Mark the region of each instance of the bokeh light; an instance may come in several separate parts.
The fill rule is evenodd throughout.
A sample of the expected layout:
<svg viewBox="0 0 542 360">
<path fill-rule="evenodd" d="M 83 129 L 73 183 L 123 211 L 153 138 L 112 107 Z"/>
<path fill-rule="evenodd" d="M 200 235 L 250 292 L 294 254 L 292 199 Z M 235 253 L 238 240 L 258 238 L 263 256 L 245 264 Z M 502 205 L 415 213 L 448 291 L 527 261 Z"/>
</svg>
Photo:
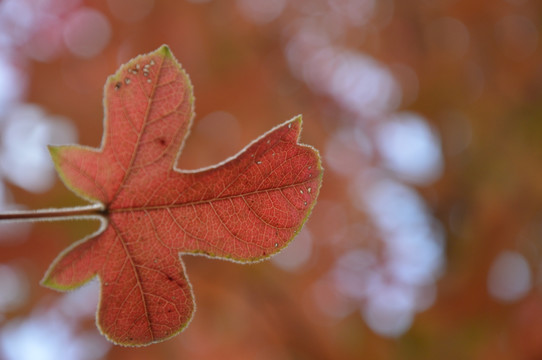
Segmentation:
<svg viewBox="0 0 542 360">
<path fill-rule="evenodd" d="M 277 18 L 280 14 L 284 8 L 287 2 L 286 0 L 236 0 L 237 4 L 240 10 L 248 19 L 257 23 L 266 23 L 271 21 Z"/>
<path fill-rule="evenodd" d="M 345 127 L 336 130 L 329 138 L 323 151 L 324 158 L 329 167 L 334 171 L 342 175 L 355 175 L 358 171 L 369 163 L 373 153 L 373 147 L 367 136 L 361 128 L 357 127 L 353 129 L 349 127 Z"/>
<path fill-rule="evenodd" d="M 47 150 L 47 144 L 68 144 L 77 142 L 77 136 L 75 128 L 66 118 L 47 116 L 38 106 L 26 104 L 16 107 L 4 118 L 4 122 L 0 128 L 3 132 L 0 141 L 0 174 L 12 182 L 28 191 L 37 192 L 42 192 L 49 189 L 56 180 L 56 175 Z"/>
<path fill-rule="evenodd" d="M 378 148 L 383 159 L 384 166 L 394 172 L 396 176 L 406 181 L 412 182 L 417 184 L 426 185 L 438 179 L 442 171 L 443 165 L 443 161 L 441 151 L 440 139 L 433 129 L 431 129 L 425 120 L 418 115 L 410 113 L 397 113 L 389 120 L 380 124 L 376 136 L 376 140 Z"/>
<path fill-rule="evenodd" d="M 0 264 L 0 287 L 3 291 L 0 295 L 0 321 L 3 321 L 4 315 L 6 313 L 15 310 L 25 304 L 29 296 L 29 289 L 30 285 L 25 273 L 19 267 L 5 264 Z"/>
<path fill-rule="evenodd" d="M 101 336 L 95 332 L 80 333 L 77 319 L 87 317 L 90 312 L 94 312 L 97 301 L 98 288 L 96 283 L 86 286 L 75 293 L 70 294 L 52 306 L 41 305 L 29 318 L 12 320 L 0 330 L 0 352 L 6 360 L 44 359 L 44 360 L 64 358 L 78 360 L 90 360 L 99 359 L 106 354 L 111 345 Z"/>
<path fill-rule="evenodd" d="M 532 284 L 532 277 L 530 268 L 524 256 L 516 252 L 510 251 L 503 251 L 497 256 L 492 265 L 489 272 L 487 282 L 488 291 L 495 299 L 506 302 L 518 301 L 530 291 Z"/>
<path fill-rule="evenodd" d="M 0 79 L 3 81 L 0 81 L 0 117 L 5 116 L 11 104 L 17 101 L 24 93 L 26 80 L 21 70 L 16 67 L 9 58 L 0 55 Z"/>
<path fill-rule="evenodd" d="M 534 22 L 526 16 L 512 14 L 504 16 L 496 25 L 495 28 L 496 35 L 502 47 L 502 51 L 508 56 L 516 60 L 521 60 L 533 54 L 538 45 L 539 37 L 539 32 Z"/>
<path fill-rule="evenodd" d="M 74 55 L 84 58 L 90 58 L 100 53 L 109 42 L 111 35 L 111 27 L 107 18 L 100 12 L 92 9 L 82 8 L 72 14 L 68 19 L 63 32 L 65 44 Z"/>
<path fill-rule="evenodd" d="M 468 29 L 462 22 L 457 19 L 449 17 L 443 17 L 432 21 L 427 28 L 427 41 L 431 51 L 437 55 L 442 57 L 448 61 L 457 61 L 462 59 L 468 50 L 470 37 Z"/>
<path fill-rule="evenodd" d="M 292 244 L 288 246 L 288 251 L 284 251 L 280 253 L 272 258 L 273 263 L 278 267 L 284 270 L 292 272 L 300 271 L 307 263 L 310 259 L 312 254 L 313 240 L 312 234 L 308 228 L 304 227 L 298 235 Z"/>
</svg>

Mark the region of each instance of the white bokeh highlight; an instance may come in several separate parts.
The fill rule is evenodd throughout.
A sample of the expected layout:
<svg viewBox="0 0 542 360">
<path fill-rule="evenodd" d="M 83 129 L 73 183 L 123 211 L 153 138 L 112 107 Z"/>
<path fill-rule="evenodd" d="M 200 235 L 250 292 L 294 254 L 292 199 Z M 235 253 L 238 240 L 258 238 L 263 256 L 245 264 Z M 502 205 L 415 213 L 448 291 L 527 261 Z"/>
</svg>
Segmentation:
<svg viewBox="0 0 542 360">
<path fill-rule="evenodd" d="M 47 149 L 47 144 L 68 144 L 77 142 L 77 133 L 74 125 L 65 118 L 47 115 L 41 108 L 35 105 L 26 104 L 13 108 L 0 126 L 1 130 L 0 157 L 0 175 L 18 186 L 32 192 L 43 192 L 49 189 L 56 180 L 53 164 Z"/>
<path fill-rule="evenodd" d="M 440 177 L 442 170 L 443 159 L 439 137 L 436 133 L 420 115 L 413 113 L 396 113 L 389 120 L 379 124 L 376 136 L 376 141 L 379 152 L 383 159 L 383 165 L 395 173 L 399 178 L 415 184 L 424 185 L 430 184 Z"/>
<path fill-rule="evenodd" d="M 24 305 L 28 298 L 30 285 L 24 271 L 18 267 L 6 264 L 0 264 L 0 289 L 3 289 L 0 293 L 0 322 L 2 321 L 5 313 L 15 310 L 21 306 Z"/>
<path fill-rule="evenodd" d="M 532 286 L 532 277 L 530 268 L 524 256 L 516 252 L 507 250 L 500 253 L 494 260 L 489 271 L 487 282 L 488 293 L 494 298 L 503 302 L 512 302 L 517 301 L 524 297 L 530 290 Z"/>
<path fill-rule="evenodd" d="M 80 331 L 79 326 L 80 320 L 93 316 L 98 302 L 99 283 L 95 281 L 75 291 L 64 295 L 51 305 L 45 305 L 37 306 L 34 312 L 27 317 L 11 320 L 0 329 L 0 358 L 7 360 L 32 360 L 36 359 L 45 360 L 69 359 L 76 360 L 97 360 L 102 358 L 109 350 L 111 346 L 96 330 L 88 331 Z"/>
</svg>

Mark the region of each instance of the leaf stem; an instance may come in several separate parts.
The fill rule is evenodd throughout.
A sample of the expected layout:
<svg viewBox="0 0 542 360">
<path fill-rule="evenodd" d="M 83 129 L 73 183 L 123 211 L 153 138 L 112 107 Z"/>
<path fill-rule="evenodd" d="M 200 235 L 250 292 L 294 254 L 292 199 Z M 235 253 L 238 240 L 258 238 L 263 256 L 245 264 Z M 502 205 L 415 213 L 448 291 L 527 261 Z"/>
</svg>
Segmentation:
<svg viewBox="0 0 542 360">
<path fill-rule="evenodd" d="M 85 206 L 65 208 L 56 208 L 33 210 L 27 210 L 13 211 L 0 213 L 0 222 L 7 221 L 55 221 L 96 217 L 102 216 L 105 214 L 105 210 L 102 204 L 94 204 Z"/>
</svg>

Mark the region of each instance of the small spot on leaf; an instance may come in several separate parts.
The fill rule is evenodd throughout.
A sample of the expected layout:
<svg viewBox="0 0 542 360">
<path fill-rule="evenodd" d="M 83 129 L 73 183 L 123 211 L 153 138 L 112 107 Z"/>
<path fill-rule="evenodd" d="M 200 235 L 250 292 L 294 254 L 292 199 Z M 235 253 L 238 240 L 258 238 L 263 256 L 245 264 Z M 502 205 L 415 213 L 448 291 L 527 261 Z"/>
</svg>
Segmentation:
<svg viewBox="0 0 542 360">
<path fill-rule="evenodd" d="M 162 137 L 160 137 L 156 139 L 157 143 L 162 146 L 165 146 L 166 144 L 166 139 Z"/>
</svg>

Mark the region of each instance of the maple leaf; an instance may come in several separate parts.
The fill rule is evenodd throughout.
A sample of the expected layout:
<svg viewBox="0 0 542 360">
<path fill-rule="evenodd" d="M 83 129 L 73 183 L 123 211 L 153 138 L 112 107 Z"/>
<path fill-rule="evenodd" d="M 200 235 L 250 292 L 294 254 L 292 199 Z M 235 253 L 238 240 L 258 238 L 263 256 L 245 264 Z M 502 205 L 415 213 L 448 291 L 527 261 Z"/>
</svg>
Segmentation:
<svg viewBox="0 0 542 360">
<path fill-rule="evenodd" d="M 95 234 L 74 244 L 62 252 L 52 264 L 42 281 L 45 286 L 59 290 L 69 290 L 80 286 L 97 276 L 101 283 L 101 293 L 97 313 L 97 326 L 108 339 L 117 344 L 137 346 L 165 340 L 177 334 L 187 326 L 194 312 L 194 298 L 180 254 L 198 254 L 241 262 L 255 262 L 269 257 L 284 248 L 300 230 L 314 206 L 321 184 L 322 170 L 318 153 L 314 148 L 298 143 L 301 127 L 301 117 L 296 117 L 273 129 L 253 142 L 235 156 L 216 166 L 194 171 L 181 171 L 175 167 L 193 118 L 193 92 L 189 79 L 166 45 L 156 51 L 137 57 L 122 67 L 106 81 L 104 103 L 105 110 L 104 131 L 101 148 L 97 149 L 75 145 L 49 147 L 57 170 L 65 185 L 80 196 L 98 205 L 103 219 L 102 228 Z"/>
</svg>

